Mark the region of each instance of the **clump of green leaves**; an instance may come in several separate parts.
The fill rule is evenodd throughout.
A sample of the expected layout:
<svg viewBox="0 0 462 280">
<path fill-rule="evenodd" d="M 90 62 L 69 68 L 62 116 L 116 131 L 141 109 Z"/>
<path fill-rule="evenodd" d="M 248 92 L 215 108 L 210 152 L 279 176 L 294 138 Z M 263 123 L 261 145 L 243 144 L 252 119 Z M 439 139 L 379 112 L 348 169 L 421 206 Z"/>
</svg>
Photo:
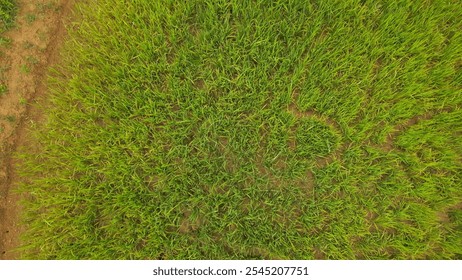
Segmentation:
<svg viewBox="0 0 462 280">
<path fill-rule="evenodd" d="M 0 33 L 4 32 L 6 30 L 12 26 L 14 22 L 14 18 L 16 10 L 16 6 L 15 1 L 11 0 L 0 0 Z"/>
<path fill-rule="evenodd" d="M 8 89 L 6 85 L 1 83 L 0 84 L 0 96 L 1 96 L 7 93 L 8 91 Z"/>
<path fill-rule="evenodd" d="M 37 16 L 34 14 L 27 14 L 25 17 L 26 22 L 30 25 L 31 24 L 36 20 Z"/>
</svg>

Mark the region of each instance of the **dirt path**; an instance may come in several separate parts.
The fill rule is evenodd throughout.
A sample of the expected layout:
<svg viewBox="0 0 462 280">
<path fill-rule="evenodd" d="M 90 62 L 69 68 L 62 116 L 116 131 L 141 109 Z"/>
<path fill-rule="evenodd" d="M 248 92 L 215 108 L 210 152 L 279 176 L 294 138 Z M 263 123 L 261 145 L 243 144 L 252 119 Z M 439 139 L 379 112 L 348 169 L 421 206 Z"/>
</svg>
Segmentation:
<svg viewBox="0 0 462 280">
<path fill-rule="evenodd" d="M 17 27 L 5 34 L 6 37 L 11 39 L 11 45 L 1 48 L 0 65 L 0 82 L 8 86 L 8 92 L 0 96 L 0 259 L 14 259 L 20 257 L 14 250 L 19 244 L 19 235 L 22 230 L 19 221 L 19 214 L 21 210 L 17 203 L 19 198 L 14 191 L 19 181 L 15 168 L 16 161 L 13 154 L 21 146 L 33 145 L 28 134 L 28 128 L 40 119 L 40 111 L 33 106 L 46 95 L 46 79 L 48 67 L 58 60 L 58 50 L 65 35 L 63 19 L 70 15 L 70 10 L 73 0 L 18 0 L 19 9 L 17 16 Z"/>
</svg>

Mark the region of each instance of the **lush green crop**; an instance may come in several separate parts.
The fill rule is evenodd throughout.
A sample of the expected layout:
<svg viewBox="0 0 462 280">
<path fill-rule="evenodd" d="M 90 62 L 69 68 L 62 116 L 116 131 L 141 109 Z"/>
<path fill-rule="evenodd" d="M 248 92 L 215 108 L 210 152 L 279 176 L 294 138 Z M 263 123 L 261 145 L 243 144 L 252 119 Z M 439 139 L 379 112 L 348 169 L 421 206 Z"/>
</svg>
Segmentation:
<svg viewBox="0 0 462 280">
<path fill-rule="evenodd" d="M 209 0 L 203 1 L 100 0 L 82 2 L 76 7 L 78 20 L 71 28 L 62 63 L 54 75 L 50 105 L 46 107 L 47 122 L 37 129 L 38 152 L 24 151 L 24 173 L 30 181 L 23 187 L 29 198 L 26 204 L 28 231 L 24 238 L 26 257 L 60 259 L 233 259 L 238 258 L 327 259 L 449 259 L 462 257 L 462 70 L 462 6 L 459 1 L 367 1 L 351 0 L 323 1 Z"/>
</svg>

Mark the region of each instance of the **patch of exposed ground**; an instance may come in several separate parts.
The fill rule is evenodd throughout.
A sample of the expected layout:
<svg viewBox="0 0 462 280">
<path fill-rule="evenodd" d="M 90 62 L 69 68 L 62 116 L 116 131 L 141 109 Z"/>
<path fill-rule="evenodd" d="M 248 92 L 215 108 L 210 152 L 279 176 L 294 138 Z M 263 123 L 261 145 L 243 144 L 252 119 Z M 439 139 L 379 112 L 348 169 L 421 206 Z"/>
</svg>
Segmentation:
<svg viewBox="0 0 462 280">
<path fill-rule="evenodd" d="M 4 55 L 0 57 L 2 83 L 7 86 L 8 91 L 0 97 L 0 259 L 15 259 L 19 254 L 13 250 L 19 245 L 19 235 L 22 229 L 19 220 L 20 208 L 18 204 L 19 197 L 14 191 L 18 184 L 19 179 L 14 168 L 18 161 L 12 156 L 20 146 L 33 145 L 29 138 L 27 129 L 41 118 L 39 110 L 34 105 L 45 96 L 46 92 L 45 80 L 48 67 L 56 62 L 58 58 L 58 50 L 65 34 L 63 19 L 69 15 L 73 0 L 17 0 L 19 8 L 15 27 L 4 35 L 12 41 L 10 45 L 1 49 Z"/>
</svg>

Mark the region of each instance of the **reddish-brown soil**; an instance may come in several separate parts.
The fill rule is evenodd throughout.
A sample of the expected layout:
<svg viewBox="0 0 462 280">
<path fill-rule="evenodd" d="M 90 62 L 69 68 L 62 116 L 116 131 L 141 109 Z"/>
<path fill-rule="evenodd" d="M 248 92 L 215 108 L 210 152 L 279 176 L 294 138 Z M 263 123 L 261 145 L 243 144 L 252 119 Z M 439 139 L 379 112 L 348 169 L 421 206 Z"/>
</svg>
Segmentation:
<svg viewBox="0 0 462 280">
<path fill-rule="evenodd" d="M 8 87 L 8 92 L 0 97 L 0 259 L 17 259 L 19 255 L 16 249 L 20 244 L 19 236 L 23 228 L 20 222 L 21 207 L 18 205 L 19 197 L 15 190 L 20 182 L 16 170 L 17 161 L 14 156 L 15 152 L 21 147 L 34 145 L 28 132 L 30 127 L 41 119 L 41 113 L 36 104 L 45 100 L 47 89 L 46 85 L 47 69 L 59 59 L 58 54 L 59 47 L 63 41 L 65 30 L 63 21 L 70 13 L 73 0 L 18 0 L 17 26 L 3 35 L 11 40 L 11 44 L 1 47 L 0 66 L 0 81 Z"/>
</svg>

